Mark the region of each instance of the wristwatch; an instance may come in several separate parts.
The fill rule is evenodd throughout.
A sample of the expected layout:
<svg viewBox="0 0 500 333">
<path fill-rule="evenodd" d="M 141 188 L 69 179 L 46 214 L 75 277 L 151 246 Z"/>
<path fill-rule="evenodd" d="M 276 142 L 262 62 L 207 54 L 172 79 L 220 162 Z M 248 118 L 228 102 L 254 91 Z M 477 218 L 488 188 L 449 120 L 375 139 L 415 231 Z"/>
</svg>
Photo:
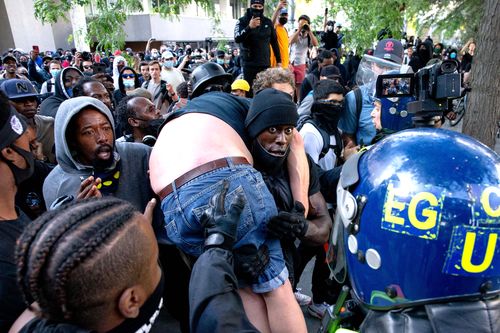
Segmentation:
<svg viewBox="0 0 500 333">
<path fill-rule="evenodd" d="M 223 244 L 225 240 L 225 238 L 223 234 L 219 233 L 212 233 L 214 234 L 210 234 L 205 240 L 204 246 L 206 247 L 210 247 L 219 246 Z"/>
</svg>

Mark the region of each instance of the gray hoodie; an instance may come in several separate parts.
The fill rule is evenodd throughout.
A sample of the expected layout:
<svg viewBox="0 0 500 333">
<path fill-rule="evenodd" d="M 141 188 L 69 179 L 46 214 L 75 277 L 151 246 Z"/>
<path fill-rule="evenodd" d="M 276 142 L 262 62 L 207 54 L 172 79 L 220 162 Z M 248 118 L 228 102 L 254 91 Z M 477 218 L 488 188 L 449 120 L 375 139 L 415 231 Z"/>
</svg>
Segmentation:
<svg viewBox="0 0 500 333">
<path fill-rule="evenodd" d="M 111 112 L 101 101 L 90 97 L 76 97 L 64 101 L 60 106 L 55 118 L 55 137 L 56 157 L 59 163 L 50 173 L 45 180 L 43 187 L 43 193 L 45 202 L 48 208 L 56 202 L 61 200 L 63 196 L 76 198 L 82 180 L 93 174 L 94 170 L 92 166 L 83 165 L 74 158 L 75 152 L 71 151 L 66 140 L 66 133 L 68 125 L 73 117 L 87 107 L 91 106 L 97 109 L 108 118 L 114 130 L 114 121 Z M 148 174 L 148 164 L 151 148 L 141 143 L 115 142 L 114 155 L 115 165 L 120 159 L 120 176 L 117 191 L 112 195 L 132 203 L 138 210 L 142 212 L 153 195 L 150 185 Z"/>
</svg>

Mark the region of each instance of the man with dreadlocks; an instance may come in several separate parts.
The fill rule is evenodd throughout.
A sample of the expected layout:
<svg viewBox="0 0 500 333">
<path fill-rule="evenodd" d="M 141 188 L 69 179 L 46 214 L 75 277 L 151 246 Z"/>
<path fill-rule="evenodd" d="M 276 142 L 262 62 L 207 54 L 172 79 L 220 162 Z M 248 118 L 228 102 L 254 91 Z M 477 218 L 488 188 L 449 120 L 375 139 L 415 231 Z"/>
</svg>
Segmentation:
<svg viewBox="0 0 500 333">
<path fill-rule="evenodd" d="M 86 200 L 76 204 L 66 205 L 45 214 L 27 226 L 16 247 L 16 258 L 18 265 L 18 281 L 27 304 L 37 303 L 39 310 L 35 312 L 38 316 L 22 327 L 21 332 L 149 332 L 162 306 L 163 277 L 158 262 L 158 247 L 151 224 L 155 200 L 151 200 L 146 207 L 144 214 L 140 214 L 130 203 L 114 198 L 104 198 L 97 200 Z M 15 326 L 24 324 L 19 321 Z"/>
<path fill-rule="evenodd" d="M 25 307 L 19 290 L 16 285 L 16 266 L 14 258 L 14 252 L 16 240 L 30 220 L 22 211 L 15 206 L 15 198 L 19 184 L 30 177 L 34 170 L 34 159 L 29 147 L 29 138 L 27 132 L 27 125 L 4 96 L 0 92 L 0 186 L 1 190 L 0 195 L 0 322 L 0 332 L 6 332 Z"/>
<path fill-rule="evenodd" d="M 39 309 L 34 312 L 28 311 L 13 325 L 12 331 L 27 333 L 71 332 L 75 333 L 100 332 L 149 332 L 162 306 L 163 277 L 157 263 L 158 251 L 151 226 L 152 212 L 155 203 L 154 199 L 149 202 L 144 214 L 140 214 L 127 202 L 114 198 L 104 198 L 99 200 L 91 199 L 67 205 L 46 213 L 29 225 L 19 239 L 16 251 L 18 266 L 18 281 L 28 305 L 37 302 Z M 190 285 L 190 332 L 258 332 L 248 320 L 238 293 L 238 284 L 234 272 L 232 250 L 241 213 L 247 203 L 244 195 L 236 195 L 225 210 L 224 206 L 228 189 L 228 182 L 224 182 L 203 214 L 206 238 L 203 253 L 194 265 Z"/>
</svg>

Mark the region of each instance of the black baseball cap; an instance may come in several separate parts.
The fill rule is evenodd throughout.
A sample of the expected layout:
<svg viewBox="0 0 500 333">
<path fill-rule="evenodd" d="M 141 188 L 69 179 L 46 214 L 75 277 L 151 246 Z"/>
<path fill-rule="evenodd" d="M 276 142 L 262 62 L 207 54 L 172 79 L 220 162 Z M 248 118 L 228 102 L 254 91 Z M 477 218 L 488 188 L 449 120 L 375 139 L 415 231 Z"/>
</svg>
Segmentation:
<svg viewBox="0 0 500 333">
<path fill-rule="evenodd" d="M 373 56 L 391 61 L 400 64 L 402 63 L 404 50 L 401 41 L 394 39 L 390 38 L 388 39 L 384 39 L 379 41 L 373 54 Z"/>
<path fill-rule="evenodd" d="M 0 87 L 0 91 L 2 91 L 7 97 L 10 100 L 22 99 L 28 97 L 39 97 L 38 93 L 33 86 L 30 81 L 25 80 L 21 79 L 11 79 L 9 80 L 4 80 Z"/>
</svg>

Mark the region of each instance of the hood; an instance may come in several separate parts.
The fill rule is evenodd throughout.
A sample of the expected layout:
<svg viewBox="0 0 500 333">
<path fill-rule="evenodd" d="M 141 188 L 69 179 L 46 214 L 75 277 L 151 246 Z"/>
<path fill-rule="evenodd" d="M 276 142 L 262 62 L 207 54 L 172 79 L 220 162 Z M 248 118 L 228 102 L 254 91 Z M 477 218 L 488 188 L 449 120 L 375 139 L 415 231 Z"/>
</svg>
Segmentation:
<svg viewBox="0 0 500 333">
<path fill-rule="evenodd" d="M 122 56 L 115 56 L 113 63 L 113 77 L 115 89 L 119 89 L 118 82 L 120 75 L 117 65 L 119 61 L 124 61 L 125 65 L 125 67 L 128 66 L 127 60 Z"/>
<path fill-rule="evenodd" d="M 73 173 L 86 169 L 91 170 L 92 168 L 78 162 L 74 159 L 73 154 L 68 145 L 66 138 L 66 131 L 71 119 L 85 108 L 91 106 L 95 108 L 107 117 L 110 122 L 113 129 L 113 133 L 115 132 L 114 119 L 109 109 L 100 101 L 91 97 L 82 96 L 65 100 L 60 106 L 55 118 L 54 130 L 56 154 L 56 157 L 59 164 L 64 171 L 69 173 Z M 115 160 L 117 161 L 119 157 L 116 151 L 116 144 L 115 146 Z"/>
<path fill-rule="evenodd" d="M 74 70 L 78 71 L 81 75 L 83 75 L 81 71 L 78 68 L 69 66 L 71 67 L 62 68 L 61 72 L 55 77 L 55 83 L 54 81 L 55 86 L 55 90 L 54 96 L 56 96 L 65 100 L 71 98 L 66 91 L 64 87 L 64 82 L 63 78 L 65 77 L 65 73 L 69 70 Z"/>
<path fill-rule="evenodd" d="M 427 62 L 432 58 L 433 52 L 433 46 L 431 42 L 429 41 L 425 41 L 423 42 L 418 44 L 416 50 L 416 52 L 422 62 L 423 66 L 426 66 Z M 420 49 L 421 46 L 425 46 L 425 49 Z"/>
</svg>

